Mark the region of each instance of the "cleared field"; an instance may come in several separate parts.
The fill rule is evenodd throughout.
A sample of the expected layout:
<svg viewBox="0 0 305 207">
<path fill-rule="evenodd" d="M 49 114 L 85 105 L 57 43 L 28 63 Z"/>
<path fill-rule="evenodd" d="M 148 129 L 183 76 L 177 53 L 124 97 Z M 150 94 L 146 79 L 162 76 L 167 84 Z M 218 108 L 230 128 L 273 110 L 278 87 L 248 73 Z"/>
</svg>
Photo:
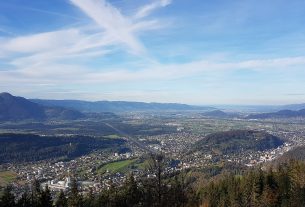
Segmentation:
<svg viewBox="0 0 305 207">
<path fill-rule="evenodd" d="M 126 160 L 120 161 L 109 163 L 105 165 L 102 166 L 97 172 L 102 174 L 107 172 L 108 171 L 110 173 L 122 172 L 123 173 L 127 171 L 136 163 L 137 159 L 133 159 L 129 160 Z"/>
<path fill-rule="evenodd" d="M 0 186 L 4 186 L 12 182 L 16 179 L 17 174 L 11 171 L 0 171 Z"/>
</svg>

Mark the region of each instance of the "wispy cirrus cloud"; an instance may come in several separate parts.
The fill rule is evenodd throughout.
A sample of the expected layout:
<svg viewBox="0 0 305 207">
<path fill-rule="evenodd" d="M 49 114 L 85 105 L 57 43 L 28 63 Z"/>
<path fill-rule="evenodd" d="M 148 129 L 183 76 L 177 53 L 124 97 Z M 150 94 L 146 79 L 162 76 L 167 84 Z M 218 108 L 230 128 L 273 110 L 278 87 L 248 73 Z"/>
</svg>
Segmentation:
<svg viewBox="0 0 305 207">
<path fill-rule="evenodd" d="M 163 25 L 155 18 L 148 20 L 135 20 L 130 17 L 125 16 L 116 8 L 105 1 L 89 0 L 84 1 L 78 0 L 71 0 L 72 5 L 76 7 L 89 18 L 90 25 L 76 26 L 69 26 L 64 29 L 53 30 L 48 32 L 35 33 L 26 35 L 17 35 L 5 36 L 0 39 L 0 85 L 2 90 L 26 93 L 26 91 L 45 91 L 56 90 L 66 88 L 68 83 L 74 85 L 91 85 L 113 83 L 121 80 L 126 81 L 138 80 L 142 78 L 147 79 L 147 75 L 151 75 L 152 71 L 132 72 L 127 68 L 123 68 L 115 70 L 108 70 L 106 66 L 101 67 L 99 71 L 94 71 L 85 64 L 78 61 L 83 60 L 87 62 L 119 50 L 134 54 L 138 56 L 145 56 L 145 48 L 137 34 L 156 29 L 160 29 Z M 83 15 L 79 17 L 74 18 L 78 21 L 84 19 Z M 1 68 L 1 62 L 10 67 Z M 38 11 L 42 13 L 50 14 L 52 13 L 42 10 Z M 15 90 L 8 90 L 11 88 Z"/>
<path fill-rule="evenodd" d="M 119 99 L 126 92 L 126 99 L 131 98 L 135 100 L 141 100 L 141 98 L 132 95 L 137 89 L 128 89 L 128 87 L 134 83 L 143 85 L 152 84 L 158 84 L 164 82 L 169 83 L 184 80 L 189 80 L 195 77 L 197 79 L 205 85 L 210 85 L 212 93 L 221 90 L 228 90 L 226 89 L 218 89 L 220 83 L 224 88 L 235 86 L 227 83 L 224 80 L 223 74 L 231 74 L 235 71 L 246 70 L 256 71 L 256 73 L 266 73 L 276 74 L 276 71 L 286 71 L 286 67 L 291 68 L 297 67 L 300 68 L 305 67 L 305 56 L 301 56 L 286 58 L 288 57 L 269 59 L 255 59 L 243 61 L 234 61 L 227 59 L 200 60 L 182 64 L 163 64 L 157 63 L 144 66 L 140 66 L 142 70 L 129 70 L 123 67 L 115 69 L 97 70 L 93 71 L 89 68 L 85 66 L 73 64 L 52 64 L 43 66 L 35 65 L 17 70 L 9 71 L 0 71 L 1 88 L 12 87 L 17 90 L 22 91 L 36 87 L 36 91 L 44 92 L 52 91 L 51 95 L 57 98 L 61 98 L 60 91 L 70 91 L 81 90 L 93 96 L 83 98 L 94 100 L 102 98 Z M 290 73 L 291 74 L 282 80 L 268 81 L 268 84 L 287 84 L 294 75 Z M 114 88 L 113 87 L 117 89 L 107 89 L 112 91 L 112 95 L 103 94 L 106 89 L 100 89 L 106 87 Z M 241 87 L 258 87 L 252 82 L 248 82 Z M 164 99 L 171 93 L 169 89 L 165 89 L 163 94 L 167 94 Z M 97 92 L 87 91 L 88 88 L 94 88 Z M 197 83 L 186 81 L 194 87 L 196 83 L 199 88 Z M 155 99 L 146 99 L 153 101 L 159 100 L 156 95 Z M 121 95 L 115 95 L 115 91 Z M 71 98 L 76 94 L 70 94 Z M 83 97 L 81 93 L 78 97 Z"/>
<path fill-rule="evenodd" d="M 172 2 L 172 0 L 156 0 L 152 2 L 152 3 L 145 5 L 138 10 L 134 16 L 135 19 L 138 19 L 143 18 L 147 16 L 153 12 L 155 10 L 160 8 L 165 7 L 171 4 Z"/>
<path fill-rule="evenodd" d="M 71 0 L 69 1 L 91 20 L 91 26 L 87 26 L 72 27 L 65 29 L 14 37 L 7 37 L 0 39 L 0 58 L 4 59 L 13 66 L 25 68 L 29 66 L 38 65 L 42 67 L 51 63 L 55 65 L 57 61 L 68 60 L 75 58 L 87 59 L 88 60 L 110 53 L 118 48 L 127 52 L 139 55 L 144 55 L 146 49 L 139 39 L 136 34 L 150 30 L 159 29 L 163 25 L 156 19 L 150 20 L 134 21 L 130 18 L 121 14 L 119 10 L 104 0 Z M 76 17 L 77 21 L 82 17 Z"/>
<path fill-rule="evenodd" d="M 117 9 L 104 0 L 100 1 L 101 0 L 71 0 L 72 3 L 80 9 L 87 15 L 96 23 L 103 29 L 104 29 L 106 33 L 114 38 L 118 41 L 123 43 L 126 45 L 136 53 L 141 53 L 144 51 L 144 47 L 134 34 L 134 31 L 132 30 L 133 24 L 128 18 L 123 16 L 118 9 Z"/>
<path fill-rule="evenodd" d="M 260 72 L 268 71 L 282 70 L 288 67 L 305 67 L 305 56 L 300 56 L 300 57 L 265 59 L 257 59 L 242 61 L 237 61 L 233 62 L 228 60 L 224 61 L 216 60 L 202 60 L 181 64 L 161 64 L 157 63 L 146 66 L 143 66 L 141 70 L 131 71 L 124 68 L 119 68 L 115 70 L 97 71 L 92 71 L 88 68 L 83 66 L 72 64 L 52 64 L 41 68 L 39 65 L 27 67 L 16 71 L 8 71 L 2 72 L 2 78 L 8 81 L 13 79 L 24 78 L 31 82 L 41 82 L 59 84 L 65 84 L 67 80 L 71 83 L 78 84 L 93 84 L 114 83 L 112 84 L 135 82 L 157 81 L 168 80 L 172 80 L 197 76 L 202 76 L 233 71 L 237 71 L 242 69 Z"/>
<path fill-rule="evenodd" d="M 1 41 L 1 49 L 9 53 L 14 53 L 12 52 L 21 53 L 29 53 L 42 52 L 55 49 L 64 45 L 69 45 L 73 43 L 80 38 L 80 32 L 76 29 L 70 29 L 64 30 L 54 31 L 23 36 L 18 37 L 14 38 L 6 38 Z"/>
</svg>

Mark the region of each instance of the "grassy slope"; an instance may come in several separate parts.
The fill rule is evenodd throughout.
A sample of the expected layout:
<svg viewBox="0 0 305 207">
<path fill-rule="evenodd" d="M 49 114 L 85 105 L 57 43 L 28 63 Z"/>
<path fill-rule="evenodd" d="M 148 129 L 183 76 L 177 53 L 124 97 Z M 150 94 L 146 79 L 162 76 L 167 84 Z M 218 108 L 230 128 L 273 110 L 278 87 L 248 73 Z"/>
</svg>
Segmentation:
<svg viewBox="0 0 305 207">
<path fill-rule="evenodd" d="M 109 163 L 101 167 L 98 171 L 98 173 L 105 173 L 108 169 L 109 173 L 111 173 L 122 172 L 122 173 L 127 171 L 129 167 L 130 167 L 138 160 L 136 159 L 132 159 L 130 160 L 126 160 L 114 162 Z"/>
<path fill-rule="evenodd" d="M 11 171 L 0 171 L 0 186 L 4 186 L 10 183 L 15 180 L 17 175 L 15 175 L 17 174 Z"/>
</svg>

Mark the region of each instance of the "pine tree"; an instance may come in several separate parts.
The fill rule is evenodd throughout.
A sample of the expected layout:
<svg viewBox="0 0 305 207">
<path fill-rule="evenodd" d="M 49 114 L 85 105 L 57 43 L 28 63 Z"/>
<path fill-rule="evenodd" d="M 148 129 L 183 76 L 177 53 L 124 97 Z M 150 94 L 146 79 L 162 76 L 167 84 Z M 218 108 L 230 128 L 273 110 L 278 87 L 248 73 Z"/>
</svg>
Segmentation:
<svg viewBox="0 0 305 207">
<path fill-rule="evenodd" d="M 68 206 L 71 207 L 82 207 L 82 197 L 79 192 L 78 187 L 77 181 L 74 179 L 73 179 L 70 192 L 69 195 L 68 202 Z"/>
<path fill-rule="evenodd" d="M 168 205 L 175 207 L 182 206 L 186 205 L 187 199 L 184 186 L 183 183 L 184 182 L 183 180 L 179 180 L 179 178 L 178 176 L 174 176 L 173 181 L 171 184 L 169 195 L 167 201 L 168 199 Z M 183 179 L 182 177 L 181 179 Z"/>
<path fill-rule="evenodd" d="M 125 201 L 126 206 L 130 207 L 134 206 L 140 202 L 141 196 L 141 192 L 138 187 L 136 182 L 132 174 L 131 174 L 127 179 L 123 188 L 124 193 Z"/>
<path fill-rule="evenodd" d="M 2 198 L 0 204 L 1 204 L 0 206 L 7 207 L 14 207 L 16 206 L 15 201 L 15 197 L 13 193 L 12 192 L 12 188 L 11 186 L 7 186 L 4 190 Z"/>
<path fill-rule="evenodd" d="M 95 205 L 95 197 L 91 188 L 90 187 L 89 192 L 85 199 L 84 200 L 84 206 L 87 207 L 94 207 Z"/>
<path fill-rule="evenodd" d="M 22 195 L 20 199 L 18 200 L 17 205 L 19 207 L 30 207 L 32 206 L 30 197 L 29 196 L 26 190 Z"/>
<path fill-rule="evenodd" d="M 68 202 L 66 197 L 63 191 L 64 190 L 61 190 L 58 197 L 56 202 L 55 205 L 57 207 L 68 207 Z"/>
<path fill-rule="evenodd" d="M 167 183 L 165 183 L 164 173 L 165 163 L 165 159 L 163 155 L 159 154 L 160 155 L 152 155 L 152 156 L 149 163 L 148 172 L 152 174 L 154 178 L 149 179 L 147 183 L 149 185 L 145 187 L 152 188 L 146 191 L 152 193 L 151 195 L 150 195 L 153 201 L 153 205 L 158 207 L 166 205 L 165 203 L 167 199 L 166 198 L 167 188 L 166 190 Z"/>
<path fill-rule="evenodd" d="M 35 179 L 32 184 L 31 189 L 31 203 L 32 207 L 40 207 L 40 200 L 41 194 L 40 183 L 39 181 Z"/>
<path fill-rule="evenodd" d="M 39 204 L 40 202 L 40 206 L 45 207 L 52 207 L 53 205 L 53 203 L 49 187 L 47 186 L 49 185 L 46 185 L 44 190 L 41 193 L 40 200 Z"/>
</svg>

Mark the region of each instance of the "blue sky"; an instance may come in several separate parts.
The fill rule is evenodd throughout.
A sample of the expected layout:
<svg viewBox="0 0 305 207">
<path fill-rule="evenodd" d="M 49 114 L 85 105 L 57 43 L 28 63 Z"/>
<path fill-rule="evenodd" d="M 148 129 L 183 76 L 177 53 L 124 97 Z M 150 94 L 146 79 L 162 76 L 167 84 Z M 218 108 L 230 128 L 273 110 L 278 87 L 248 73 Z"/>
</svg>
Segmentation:
<svg viewBox="0 0 305 207">
<path fill-rule="evenodd" d="M 101 100 L 121 100 L 155 102 L 175 102 L 195 104 L 281 104 L 305 102 L 305 0 L 234 0 L 230 1 L 220 0 L 108 0 L 11 0 L 0 2 L 0 90 L 31 98 Z"/>
</svg>

